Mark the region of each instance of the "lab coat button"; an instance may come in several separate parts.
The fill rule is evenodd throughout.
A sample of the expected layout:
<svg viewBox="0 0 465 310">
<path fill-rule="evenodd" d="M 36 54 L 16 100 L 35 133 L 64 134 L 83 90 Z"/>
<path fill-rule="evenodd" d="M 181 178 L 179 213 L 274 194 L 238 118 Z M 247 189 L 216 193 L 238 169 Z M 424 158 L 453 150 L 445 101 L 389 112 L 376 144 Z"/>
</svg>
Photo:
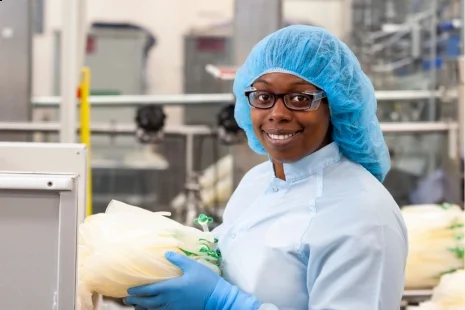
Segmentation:
<svg viewBox="0 0 465 310">
<path fill-rule="evenodd" d="M 234 239 L 236 238 L 236 234 L 232 234 L 231 238 Z"/>
<path fill-rule="evenodd" d="M 278 192 L 280 190 L 277 188 L 273 188 L 274 193 L 275 192 Z"/>
</svg>

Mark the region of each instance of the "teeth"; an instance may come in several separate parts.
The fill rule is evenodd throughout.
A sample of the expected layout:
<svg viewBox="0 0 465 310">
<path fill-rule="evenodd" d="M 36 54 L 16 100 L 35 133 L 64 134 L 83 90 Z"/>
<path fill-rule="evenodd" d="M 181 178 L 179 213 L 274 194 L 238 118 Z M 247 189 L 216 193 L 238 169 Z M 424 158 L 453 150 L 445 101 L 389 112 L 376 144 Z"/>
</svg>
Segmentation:
<svg viewBox="0 0 465 310">
<path fill-rule="evenodd" d="M 294 132 L 293 134 L 279 135 L 272 134 L 268 134 L 268 135 L 271 139 L 278 140 L 283 140 L 291 137 L 296 134 Z"/>
</svg>

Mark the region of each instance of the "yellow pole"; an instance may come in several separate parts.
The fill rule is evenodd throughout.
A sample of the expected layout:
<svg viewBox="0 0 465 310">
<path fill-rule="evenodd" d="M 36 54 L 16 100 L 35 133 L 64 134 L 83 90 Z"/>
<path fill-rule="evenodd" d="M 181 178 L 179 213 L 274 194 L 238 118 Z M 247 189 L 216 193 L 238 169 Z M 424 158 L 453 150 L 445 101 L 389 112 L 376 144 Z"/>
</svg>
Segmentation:
<svg viewBox="0 0 465 310">
<path fill-rule="evenodd" d="M 80 134 L 81 142 L 87 146 L 88 154 L 87 174 L 86 205 L 86 216 L 92 215 L 93 210 L 92 207 L 92 177 L 91 152 L 91 148 L 90 115 L 90 103 L 89 99 L 90 95 L 90 69 L 85 66 L 82 70 L 82 78 L 80 86 L 80 121 L 81 127 Z"/>
</svg>

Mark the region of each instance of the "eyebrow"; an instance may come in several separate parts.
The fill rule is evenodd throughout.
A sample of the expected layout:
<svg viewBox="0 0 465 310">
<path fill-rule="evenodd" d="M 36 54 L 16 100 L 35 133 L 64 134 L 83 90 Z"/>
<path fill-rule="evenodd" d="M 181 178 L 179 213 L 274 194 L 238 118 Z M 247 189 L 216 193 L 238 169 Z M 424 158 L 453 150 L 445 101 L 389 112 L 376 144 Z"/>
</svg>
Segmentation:
<svg viewBox="0 0 465 310">
<path fill-rule="evenodd" d="M 297 81 L 295 82 L 289 83 L 289 85 L 294 86 L 299 85 L 310 86 L 317 87 L 307 82 L 303 81 Z M 270 85 L 270 83 L 265 80 L 261 79 L 257 79 L 254 83 L 262 83 L 268 85 Z"/>
<path fill-rule="evenodd" d="M 304 81 L 298 81 L 296 82 L 290 83 L 290 85 L 303 85 L 314 86 L 314 85 Z"/>
<path fill-rule="evenodd" d="M 257 79 L 253 84 L 258 83 L 263 83 L 267 85 L 269 85 L 269 83 L 265 80 L 261 79 Z"/>
</svg>

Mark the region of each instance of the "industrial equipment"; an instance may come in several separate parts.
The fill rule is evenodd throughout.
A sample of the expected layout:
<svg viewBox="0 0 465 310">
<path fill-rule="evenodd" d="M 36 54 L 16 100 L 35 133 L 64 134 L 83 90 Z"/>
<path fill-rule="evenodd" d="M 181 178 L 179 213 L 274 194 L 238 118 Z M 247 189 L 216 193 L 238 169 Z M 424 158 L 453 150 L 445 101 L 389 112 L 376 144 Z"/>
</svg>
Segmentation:
<svg viewBox="0 0 465 310">
<path fill-rule="evenodd" d="M 245 142 L 245 134 L 239 126 L 236 121 L 234 117 L 234 106 L 235 105 L 231 104 L 222 108 L 217 116 L 218 124 L 217 122 L 218 128 L 218 133 L 220 141 L 228 145 L 239 144 Z"/>
<path fill-rule="evenodd" d="M 32 8 L 29 0 L 20 0 L 13 2 L 2 2 L 0 6 L 0 73 L 0 96 L 1 100 L 0 109 L 0 121 L 29 121 L 31 117 L 30 96 L 31 98 L 31 76 L 32 38 L 31 15 Z M 0 140 L 6 140 L 27 141 L 28 136 L 23 134 L 6 135 L 2 133 Z"/>
<path fill-rule="evenodd" d="M 2 252 L 0 259 L 0 285 L 3 297 L 9 297 L 0 299 L 0 309 L 74 309 L 76 286 L 77 225 L 85 216 L 87 161 L 87 152 L 84 145 L 71 144 L 0 143 L 0 245 Z"/>
<path fill-rule="evenodd" d="M 137 109 L 135 121 L 136 121 L 137 128 L 136 135 L 141 143 L 153 143 L 160 142 L 163 136 L 162 130 L 165 124 L 166 115 L 163 111 L 161 106 L 147 106 L 141 107 Z"/>
</svg>

